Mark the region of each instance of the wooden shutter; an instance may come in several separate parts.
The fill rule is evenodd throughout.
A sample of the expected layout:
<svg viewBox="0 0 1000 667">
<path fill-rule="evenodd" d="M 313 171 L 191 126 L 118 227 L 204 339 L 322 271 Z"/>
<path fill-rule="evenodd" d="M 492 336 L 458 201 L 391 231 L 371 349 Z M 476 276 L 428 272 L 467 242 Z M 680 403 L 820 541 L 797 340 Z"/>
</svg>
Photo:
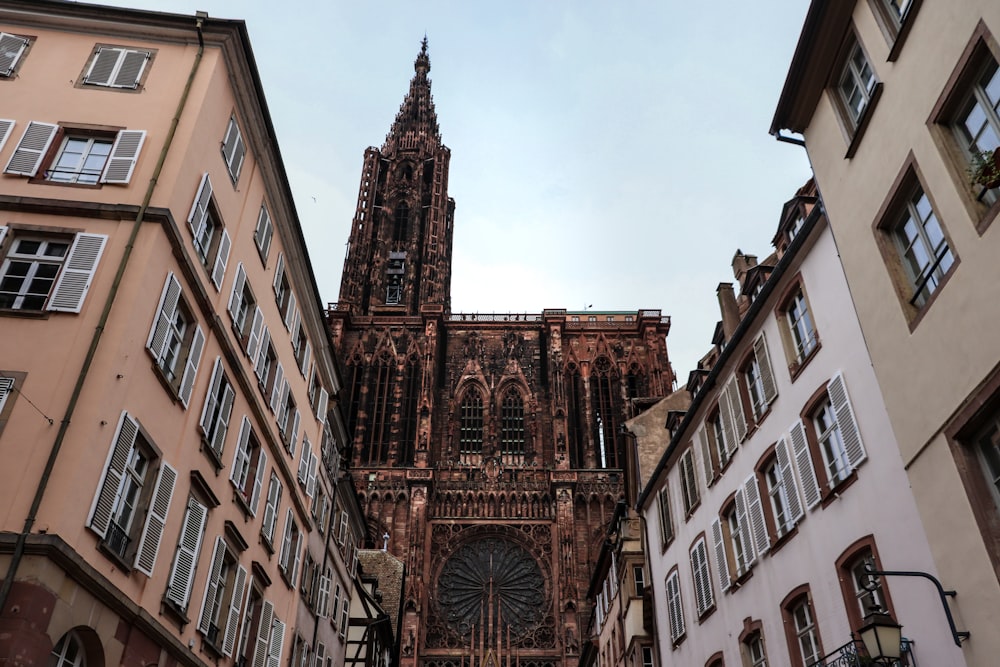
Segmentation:
<svg viewBox="0 0 1000 667">
<path fill-rule="evenodd" d="M 311 455 L 311 445 L 308 441 L 304 441 L 297 473 L 297 478 L 300 483 L 304 485 L 306 483 L 308 475 L 309 459 Z"/>
<path fill-rule="evenodd" d="M 271 394 L 269 404 L 272 412 L 277 412 L 284 380 L 284 371 L 281 362 L 279 361 L 276 366 L 274 381 L 271 388 Z"/>
<path fill-rule="evenodd" d="M 706 485 L 706 488 L 711 486 L 714 481 L 714 467 L 711 454 L 711 450 L 705 427 L 703 425 L 698 432 L 701 454 Z"/>
<path fill-rule="evenodd" d="M 208 172 L 204 172 L 187 218 L 191 233 L 197 239 L 200 235 L 208 215 L 209 207 L 213 192 L 213 188 L 209 176 Z"/>
<path fill-rule="evenodd" d="M 222 232 L 216 257 L 214 262 L 211 279 L 216 288 L 221 290 L 221 286 L 223 281 L 231 247 L 231 241 L 229 233 L 224 229 Z"/>
<path fill-rule="evenodd" d="M 223 143 L 222 152 L 231 177 L 233 181 L 238 180 L 245 153 L 245 146 L 235 116 L 232 116 L 229 123 Z"/>
<path fill-rule="evenodd" d="M 108 238 L 108 235 L 98 234 L 80 233 L 76 235 L 58 279 L 54 287 L 46 310 L 79 313 L 91 284 Z"/>
<path fill-rule="evenodd" d="M 222 536 L 216 538 L 211 561 L 211 568 L 208 575 L 198 627 L 198 630 L 204 634 L 208 632 L 211 621 L 212 609 L 226 552 L 226 548 Z"/>
<path fill-rule="evenodd" d="M 150 578 L 155 564 L 162 535 L 165 527 L 173 491 L 177 476 L 176 470 L 166 463 L 161 461 L 160 469 L 153 490 L 145 524 L 138 545 L 135 563 L 135 568 Z"/>
<path fill-rule="evenodd" d="M 222 406 L 216 420 L 214 434 L 210 446 L 217 455 L 221 455 L 223 451 L 225 438 L 228 431 L 228 425 L 231 414 L 235 396 L 235 392 L 230 384 L 226 381 L 223 391 Z"/>
<path fill-rule="evenodd" d="M 279 567 L 287 573 L 288 571 L 288 560 L 290 556 L 292 532 L 292 527 L 294 523 L 292 510 L 289 508 L 286 513 L 286 518 L 281 549 L 279 555 Z"/>
<path fill-rule="evenodd" d="M 2 150 L 9 136 L 11 131 L 16 124 L 16 120 L 6 119 L 0 119 L 0 150 Z M 2 62 L 3 53 L 2 42 L 2 37 L 0 37 L 0 62 Z"/>
<path fill-rule="evenodd" d="M 777 388 L 766 342 L 765 334 L 762 332 L 755 340 L 753 345 L 754 351 L 759 368 L 764 392 L 763 398 L 768 405 L 777 397 Z"/>
<path fill-rule="evenodd" d="M 25 49 L 29 44 L 28 40 L 8 33 L 0 32 L 0 76 L 7 77 L 11 75 Z M 2 142 L 0 142 L 0 148 L 2 148 Z"/>
<path fill-rule="evenodd" d="M 285 623 L 275 616 L 273 622 L 268 650 L 267 667 L 280 667 L 283 648 L 285 629 Z"/>
<path fill-rule="evenodd" d="M 263 314 L 259 306 L 255 306 L 252 322 L 246 348 L 249 359 L 254 362 L 255 366 L 257 362 L 259 349 L 263 334 L 267 331 L 263 321 Z"/>
<path fill-rule="evenodd" d="M 14 382 L 13 378 L 4 378 L 0 377 L 0 411 L 2 411 L 6 399 L 13 387 Z"/>
<path fill-rule="evenodd" d="M 84 83 L 94 85 L 107 86 L 111 85 L 114 72 L 117 64 L 125 49 L 109 47 L 99 47 L 92 61 L 90 69 L 84 77 Z"/>
<path fill-rule="evenodd" d="M 305 346 L 305 350 L 302 357 L 301 362 L 299 366 L 300 373 L 305 377 L 308 369 L 311 358 L 311 345 L 307 339 Z M 2 240 L 1 236 L 0 240 Z"/>
<path fill-rule="evenodd" d="M 5 173 L 32 177 L 36 175 L 41 162 L 58 130 L 59 125 L 42 122 L 30 121 L 5 169 Z"/>
<path fill-rule="evenodd" d="M 258 449 L 258 458 L 250 501 L 250 510 L 252 515 L 256 516 L 259 500 L 261 493 L 263 476 L 265 471 L 267 460 L 267 456 L 262 447 Z"/>
<path fill-rule="evenodd" d="M 279 507 L 282 488 L 280 480 L 273 474 L 270 479 L 264 514 L 262 520 L 262 528 L 261 533 L 267 539 L 268 543 L 273 543 L 274 530 Z"/>
<path fill-rule="evenodd" d="M 300 411 L 296 408 L 293 419 L 291 433 L 288 444 L 289 453 L 294 456 L 296 448 L 298 434 L 301 423 L 301 416 Z"/>
<path fill-rule="evenodd" d="M 744 553 L 747 570 L 756 560 L 756 555 L 750 525 L 746 501 L 743 488 L 737 488 L 734 499 L 735 503 L 737 523 L 744 549 Z"/>
<path fill-rule="evenodd" d="M 317 475 L 317 470 L 318 458 L 312 451 L 310 446 L 310 457 L 307 475 L 306 490 L 307 495 L 310 499 L 314 497 Z"/>
<path fill-rule="evenodd" d="M 230 474 L 230 479 L 242 490 L 245 485 L 245 480 L 240 480 L 235 477 L 247 462 L 245 461 L 249 458 L 248 443 L 251 431 L 251 426 L 249 420 L 245 414 L 242 419 L 238 441 Z"/>
<path fill-rule="evenodd" d="M 711 523 L 711 530 L 720 584 L 720 588 L 723 593 L 729 590 L 731 584 L 730 573 L 724 536 L 720 520 L 717 516 Z"/>
<path fill-rule="evenodd" d="M 727 443 L 730 448 L 730 456 L 735 452 L 739 443 L 745 438 L 747 431 L 747 424 L 743 408 L 743 405 L 736 376 L 734 376 L 730 381 L 727 388 L 727 392 L 729 396 L 728 403 L 732 416 L 734 427 L 734 432 L 736 436 L 731 443 Z"/>
<path fill-rule="evenodd" d="M 219 402 L 218 396 L 224 377 L 223 364 L 220 356 L 217 356 L 213 368 L 208 390 L 199 423 L 201 429 L 203 434 L 208 435 L 212 433 L 213 419 L 216 407 Z"/>
<path fill-rule="evenodd" d="M 167 332 L 176 310 L 181 291 L 180 283 L 171 271 L 167 277 L 160 299 L 146 346 L 151 352 L 157 361 L 161 360 L 164 345 L 166 341 Z"/>
<path fill-rule="evenodd" d="M 842 373 L 838 372 L 830 381 L 827 388 L 828 395 L 832 404 L 848 458 L 852 468 L 857 468 L 867 457 L 855 416 L 847 394 L 846 385 Z"/>
<path fill-rule="evenodd" d="M 686 508 L 686 511 L 690 511 L 698 502 L 700 498 L 699 491 L 695 475 L 694 456 L 693 449 L 689 448 L 681 460 L 681 464 L 683 468 L 682 474 L 688 494 L 690 502 L 690 507 Z"/>
<path fill-rule="evenodd" d="M 236 572 L 229 610 L 225 628 L 222 650 L 225 656 L 232 656 L 238 635 L 240 614 L 247 578 L 247 570 L 242 566 L 238 566 Z"/>
<path fill-rule="evenodd" d="M 296 543 L 293 548 L 293 562 L 290 577 L 289 575 L 289 580 L 294 583 L 297 577 L 302 553 L 302 547 L 304 535 L 300 530 L 297 535 Z"/>
<path fill-rule="evenodd" d="M 255 373 L 259 380 L 263 381 L 266 379 L 263 375 L 265 368 L 267 357 L 267 353 L 270 341 L 270 334 L 267 326 L 263 324 L 260 336 L 260 342 L 255 364 Z"/>
<path fill-rule="evenodd" d="M 667 546 L 673 538 L 672 518 L 670 512 L 669 486 L 665 486 L 659 492 L 658 496 L 659 514 L 659 522 L 661 541 L 661 546 Z"/>
<path fill-rule="evenodd" d="M 685 632 L 683 612 L 679 582 L 679 577 L 677 571 L 673 571 L 668 577 L 666 584 L 671 635 L 671 639 L 675 641 L 681 637 Z"/>
<path fill-rule="evenodd" d="M 292 331 L 292 324 L 296 311 L 296 299 L 293 291 L 289 288 L 288 300 L 286 306 L 283 321 L 287 330 Z"/>
<path fill-rule="evenodd" d="M 283 438 L 287 436 L 288 432 L 288 421 L 290 414 L 288 403 L 288 396 L 290 392 L 290 386 L 287 379 L 283 379 L 278 397 L 276 409 L 277 415 L 277 419 L 281 434 Z"/>
<path fill-rule="evenodd" d="M 104 472 L 92 505 L 89 527 L 102 538 L 104 538 L 110 523 L 114 505 L 130 455 L 138 435 L 138 422 L 123 410 L 106 462 Z"/>
<path fill-rule="evenodd" d="M 329 615 L 329 602 L 331 582 L 331 572 L 329 567 L 324 574 L 320 577 L 318 613 L 320 616 L 325 617 Z"/>
<path fill-rule="evenodd" d="M 338 623 L 338 614 L 341 596 L 341 588 L 339 583 L 335 584 L 333 604 L 331 611 L 330 616 L 334 629 L 337 629 Z"/>
<path fill-rule="evenodd" d="M 277 263 L 275 270 L 272 286 L 276 295 L 278 294 L 280 284 L 284 269 L 284 262 L 283 253 L 279 253 Z"/>
<path fill-rule="evenodd" d="M 759 557 L 768 552 L 770 545 L 760 491 L 755 474 L 751 474 L 744 482 L 744 488 L 749 520 L 749 527 L 753 536 L 753 544 Z"/>
<path fill-rule="evenodd" d="M 316 417 L 320 422 L 325 423 L 327 419 L 327 411 L 329 396 L 328 392 L 324 388 L 320 387 L 318 393 L 318 398 L 316 408 Z"/>
<path fill-rule="evenodd" d="M 242 263 L 238 261 L 236 277 L 233 284 L 228 305 L 228 311 L 235 324 L 243 300 L 243 291 L 246 281 L 246 273 Z"/>
<path fill-rule="evenodd" d="M 182 405 L 186 408 L 188 407 L 201 356 L 205 341 L 205 336 L 202 328 L 199 324 L 196 328 L 191 341 L 179 390 L 179 395 Z"/>
<path fill-rule="evenodd" d="M 267 667 L 268 647 L 274 616 L 274 606 L 272 602 L 264 599 L 262 607 L 253 657 L 252 667 Z"/>
<path fill-rule="evenodd" d="M 802 487 L 807 509 L 813 509 L 821 500 L 821 494 L 808 443 L 804 425 L 800 419 L 791 427 L 790 434 L 793 453 Z"/>
<path fill-rule="evenodd" d="M 182 526 L 175 560 L 169 577 L 166 598 L 182 609 L 187 608 L 194 577 L 195 568 L 200 548 L 208 511 L 206 507 L 192 497 L 188 503 Z"/>
<path fill-rule="evenodd" d="M 703 549 L 704 545 L 704 540 L 699 540 L 691 550 L 689 555 L 691 564 L 697 612 L 700 617 L 711 605 L 709 599 L 711 594 L 706 592 L 703 577 L 703 567 L 706 556 Z"/>
<path fill-rule="evenodd" d="M 804 511 L 798 492 L 797 486 L 794 479 L 794 474 L 786 440 L 783 436 L 777 442 L 775 449 L 777 463 L 782 485 L 786 496 L 791 524 L 779 532 L 783 534 L 802 518 Z"/>
<path fill-rule="evenodd" d="M 270 244 L 272 235 L 272 223 L 266 205 L 262 203 L 254 236 L 255 242 L 260 253 L 265 260 L 268 254 Z"/>
<path fill-rule="evenodd" d="M 299 335 L 302 325 L 301 314 L 299 308 L 294 308 L 294 312 L 289 330 L 293 346 L 296 352 L 296 358 L 301 351 L 298 349 Z"/>
<path fill-rule="evenodd" d="M 123 130 L 118 132 L 110 153 L 101 178 L 102 183 L 119 184 L 126 184 L 130 181 L 146 136 L 146 132 L 142 130 Z"/>
<path fill-rule="evenodd" d="M 125 50 L 118 70 L 110 84 L 113 87 L 135 89 L 145 68 L 146 63 L 150 56 L 150 52 L 134 50 Z"/>
</svg>

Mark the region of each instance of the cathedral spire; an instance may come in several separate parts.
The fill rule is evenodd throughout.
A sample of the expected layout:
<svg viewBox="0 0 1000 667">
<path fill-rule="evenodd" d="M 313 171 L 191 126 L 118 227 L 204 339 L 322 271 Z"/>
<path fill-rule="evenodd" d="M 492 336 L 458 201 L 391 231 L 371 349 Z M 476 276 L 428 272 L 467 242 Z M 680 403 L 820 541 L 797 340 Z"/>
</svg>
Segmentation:
<svg viewBox="0 0 1000 667">
<path fill-rule="evenodd" d="M 410 83 L 409 90 L 398 112 L 382 149 L 383 153 L 390 154 L 402 149 L 426 148 L 432 150 L 440 145 L 441 139 L 431 91 L 431 82 L 427 76 L 431 68 L 428 52 L 428 42 L 426 34 L 421 42 L 421 48 L 414 62 L 415 74 Z"/>
</svg>

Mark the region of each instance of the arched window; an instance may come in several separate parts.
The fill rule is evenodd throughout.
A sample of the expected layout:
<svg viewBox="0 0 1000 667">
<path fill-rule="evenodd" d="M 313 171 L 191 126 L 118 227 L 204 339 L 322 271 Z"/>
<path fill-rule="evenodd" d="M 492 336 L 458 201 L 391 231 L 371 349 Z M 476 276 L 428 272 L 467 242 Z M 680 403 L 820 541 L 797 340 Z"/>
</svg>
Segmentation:
<svg viewBox="0 0 1000 667">
<path fill-rule="evenodd" d="M 522 396 L 516 387 L 512 386 L 507 389 L 502 398 L 501 413 L 501 431 L 500 438 L 501 456 L 505 462 L 518 463 L 522 461 L 525 451 L 525 439 L 524 408 Z"/>
<path fill-rule="evenodd" d="M 349 360 L 347 366 L 347 379 L 345 386 L 348 391 L 346 403 L 348 408 L 347 421 L 347 431 L 352 438 L 356 430 L 362 392 L 364 369 L 362 358 L 356 356 Z"/>
<path fill-rule="evenodd" d="M 403 465 L 412 465 L 417 434 L 418 410 L 418 404 L 420 389 L 420 365 L 416 357 L 410 357 L 407 361 L 404 371 L 400 426 L 401 430 L 401 437 L 399 445 L 398 462 Z"/>
<path fill-rule="evenodd" d="M 370 369 L 369 384 L 369 399 L 368 411 L 369 418 L 365 428 L 362 462 L 370 465 L 385 464 L 388 458 L 395 372 L 394 358 L 385 352 Z"/>
<path fill-rule="evenodd" d="M 566 374 L 567 402 L 568 417 L 567 422 L 567 432 L 571 466 L 581 469 L 585 464 L 585 437 L 586 430 L 584 426 L 586 417 L 585 388 L 583 379 L 579 369 L 575 364 L 570 364 L 567 368 Z"/>
<path fill-rule="evenodd" d="M 394 228 L 394 241 L 398 243 L 406 242 L 407 238 L 407 234 L 409 217 L 409 206 L 404 202 L 400 202 L 396 207 L 395 211 Z"/>
<path fill-rule="evenodd" d="M 55 646 L 50 657 L 50 667 L 86 667 L 87 662 L 84 647 L 76 633 L 71 631 L 65 634 Z"/>
<path fill-rule="evenodd" d="M 482 454 L 483 442 L 483 398 L 478 388 L 470 388 L 462 399 L 460 410 L 460 423 L 459 446 L 462 462 L 473 463 L 478 462 L 478 457 Z"/>
<path fill-rule="evenodd" d="M 618 377 L 614 366 L 607 357 L 599 357 L 593 364 L 590 382 L 593 417 L 592 433 L 595 448 L 597 468 L 621 468 L 624 462 L 619 446 L 618 427 L 621 416 L 621 398 Z"/>
</svg>

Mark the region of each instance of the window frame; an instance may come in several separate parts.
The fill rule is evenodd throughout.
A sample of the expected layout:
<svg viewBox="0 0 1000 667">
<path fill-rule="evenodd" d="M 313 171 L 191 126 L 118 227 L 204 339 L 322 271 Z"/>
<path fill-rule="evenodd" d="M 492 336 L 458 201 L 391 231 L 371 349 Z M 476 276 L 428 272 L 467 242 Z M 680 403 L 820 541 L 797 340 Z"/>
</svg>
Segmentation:
<svg viewBox="0 0 1000 667">
<path fill-rule="evenodd" d="M 890 49 L 886 59 L 889 63 L 897 60 L 922 4 L 922 0 L 907 0 L 907 6 L 902 12 L 896 11 L 890 5 L 894 4 L 894 0 L 869 0 L 870 7 Z"/>
<path fill-rule="evenodd" d="M 792 383 L 819 351 L 822 345 L 817 326 L 801 274 L 797 274 L 788 284 L 783 291 L 774 312 L 777 320 L 790 376 Z M 792 305 L 798 302 L 804 306 L 804 313 L 811 326 L 811 335 L 805 343 L 798 339 L 805 333 L 798 328 L 797 323 L 803 320 L 802 316 L 793 322 L 791 313 Z"/>
<path fill-rule="evenodd" d="M 231 115 L 220 146 L 220 151 L 233 185 L 235 187 L 238 181 L 246 156 L 246 147 L 235 112 Z"/>
<path fill-rule="evenodd" d="M 658 512 L 660 531 L 661 552 L 666 550 L 673 541 L 675 537 L 675 533 L 671 508 L 669 480 L 665 480 L 663 485 L 657 494 Z"/>
<path fill-rule="evenodd" d="M 99 43 L 94 46 L 79 75 L 75 86 L 79 88 L 99 88 L 133 94 L 142 92 L 157 51 L 156 49 L 139 48 L 113 44 Z M 100 63 L 102 54 L 106 53 L 110 54 L 114 51 L 118 51 L 114 62 L 108 67 L 109 57 L 103 61 L 108 75 L 106 79 L 92 80 L 94 71 Z M 139 55 L 143 59 L 135 71 L 135 59 Z M 127 80 L 118 80 L 123 73 L 131 75 Z M 132 71 L 126 68 L 126 62 L 132 59 L 131 67 Z"/>
<path fill-rule="evenodd" d="M 854 569 L 860 559 L 869 558 L 877 571 L 884 569 L 880 559 L 874 536 L 870 534 L 857 540 L 844 550 L 836 561 L 837 574 L 851 630 L 855 634 L 865 623 L 865 617 L 870 614 L 859 607 L 860 593 L 857 589 L 858 584 L 854 577 Z M 879 595 L 882 599 L 880 606 L 883 611 L 897 619 L 886 577 L 870 577 L 877 580 Z"/>
<path fill-rule="evenodd" d="M 199 183 L 186 220 L 191 237 L 191 243 L 199 262 L 207 271 L 215 290 L 221 292 L 232 246 L 232 240 L 214 196 L 214 191 L 208 171 L 204 172 Z"/>
<path fill-rule="evenodd" d="M 699 623 L 703 622 L 716 608 L 714 592 L 711 581 L 711 570 L 709 561 L 708 550 L 705 533 L 701 532 L 696 537 L 689 549 L 689 556 L 691 567 L 693 587 L 696 605 L 696 611 Z"/>
<path fill-rule="evenodd" d="M 686 630 L 683 609 L 683 599 L 679 579 L 678 565 L 674 565 L 668 572 L 664 580 L 667 609 L 668 613 L 668 630 L 672 647 L 676 648 L 686 637 Z"/>
<path fill-rule="evenodd" d="M 37 37 L 4 32 L 0 32 L 0 53 L 6 53 L 11 54 L 3 59 L 10 58 L 10 62 L 6 64 L 6 71 L 0 70 L 0 81 L 15 79 L 22 64 L 30 51 L 33 44 Z M 21 45 L 15 54 L 8 50 L 16 41 L 20 41 Z M 6 37 L 7 43 L 3 44 Z M 0 143 L 0 148 L 2 148 L 2 143 Z"/>
<path fill-rule="evenodd" d="M 827 91 L 839 122 L 847 145 L 845 159 L 853 157 L 859 147 L 881 95 L 883 85 L 879 78 L 871 58 L 859 37 L 859 33 L 852 23 L 846 32 L 827 83 Z M 843 86 L 846 78 L 851 79 L 864 100 L 862 109 L 852 109 L 851 100 L 845 96 Z M 860 56 L 871 75 L 870 83 L 863 80 L 863 71 L 859 71 L 855 65 L 857 56 Z"/>
<path fill-rule="evenodd" d="M 748 348 L 738 367 L 738 376 L 746 397 L 744 413 L 751 415 L 755 425 L 761 423 L 770 412 L 771 406 L 779 394 L 778 385 L 770 359 L 765 332 L 761 330 Z"/>
<path fill-rule="evenodd" d="M 234 499 L 247 515 L 256 516 L 268 459 L 265 449 L 255 433 L 249 418 L 243 414 L 229 478 L 234 490 Z"/>
<path fill-rule="evenodd" d="M 206 338 L 200 323 L 184 297 L 182 285 L 171 270 L 167 276 L 153 319 L 146 345 L 147 350 L 154 360 L 153 366 L 158 377 L 174 398 L 180 401 L 184 409 L 188 408 Z M 178 322 L 184 322 L 183 330 L 179 327 Z"/>
<path fill-rule="evenodd" d="M 785 634 L 790 658 L 792 662 L 803 667 L 810 665 L 824 655 L 819 623 L 816 616 L 811 594 L 808 584 L 803 584 L 792 591 L 785 597 L 780 606 L 785 629 Z M 794 611 L 803 603 L 813 624 L 805 629 L 813 629 L 815 647 L 814 654 L 808 662 L 802 652 L 801 645 L 801 637 L 803 633 L 798 626 Z"/>
<path fill-rule="evenodd" d="M 696 467 L 694 460 L 694 447 L 690 444 L 685 451 L 681 453 L 678 459 L 678 465 L 682 495 L 682 501 L 685 511 L 685 520 L 691 517 L 699 506 L 701 501 L 697 478 Z"/>
<path fill-rule="evenodd" d="M 786 438 L 783 436 L 763 453 L 755 467 L 755 477 L 762 504 L 768 508 L 763 513 L 771 546 L 771 551 L 774 552 L 796 533 L 798 525 L 804 517 L 805 508 L 800 495 L 793 468 L 792 451 Z M 778 510 L 774 498 L 776 494 L 784 505 L 786 518 L 784 522 L 779 522 Z M 768 472 L 772 470 L 777 471 L 774 480 Z"/>
</svg>

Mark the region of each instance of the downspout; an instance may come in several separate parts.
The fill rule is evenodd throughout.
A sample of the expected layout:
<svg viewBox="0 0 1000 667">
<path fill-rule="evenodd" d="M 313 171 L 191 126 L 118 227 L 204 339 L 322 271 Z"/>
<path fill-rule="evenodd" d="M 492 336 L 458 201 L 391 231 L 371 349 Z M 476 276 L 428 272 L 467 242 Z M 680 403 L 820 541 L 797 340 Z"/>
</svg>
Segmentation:
<svg viewBox="0 0 1000 667">
<path fill-rule="evenodd" d="M 101 340 L 137 238 L 179 123 L 204 52 L 202 25 L 208 14 L 197 12 L 196 19 L 199 47 L 150 181 L 143 201 L 139 208 L 128 240 L 80 371 L 38 484 L 22 530 L 18 535 L 10 562 L 0 590 L 0 614 L 4 610 L 15 576 L 24 553 L 27 538 L 35 521 L 51 475 Z"/>
</svg>

